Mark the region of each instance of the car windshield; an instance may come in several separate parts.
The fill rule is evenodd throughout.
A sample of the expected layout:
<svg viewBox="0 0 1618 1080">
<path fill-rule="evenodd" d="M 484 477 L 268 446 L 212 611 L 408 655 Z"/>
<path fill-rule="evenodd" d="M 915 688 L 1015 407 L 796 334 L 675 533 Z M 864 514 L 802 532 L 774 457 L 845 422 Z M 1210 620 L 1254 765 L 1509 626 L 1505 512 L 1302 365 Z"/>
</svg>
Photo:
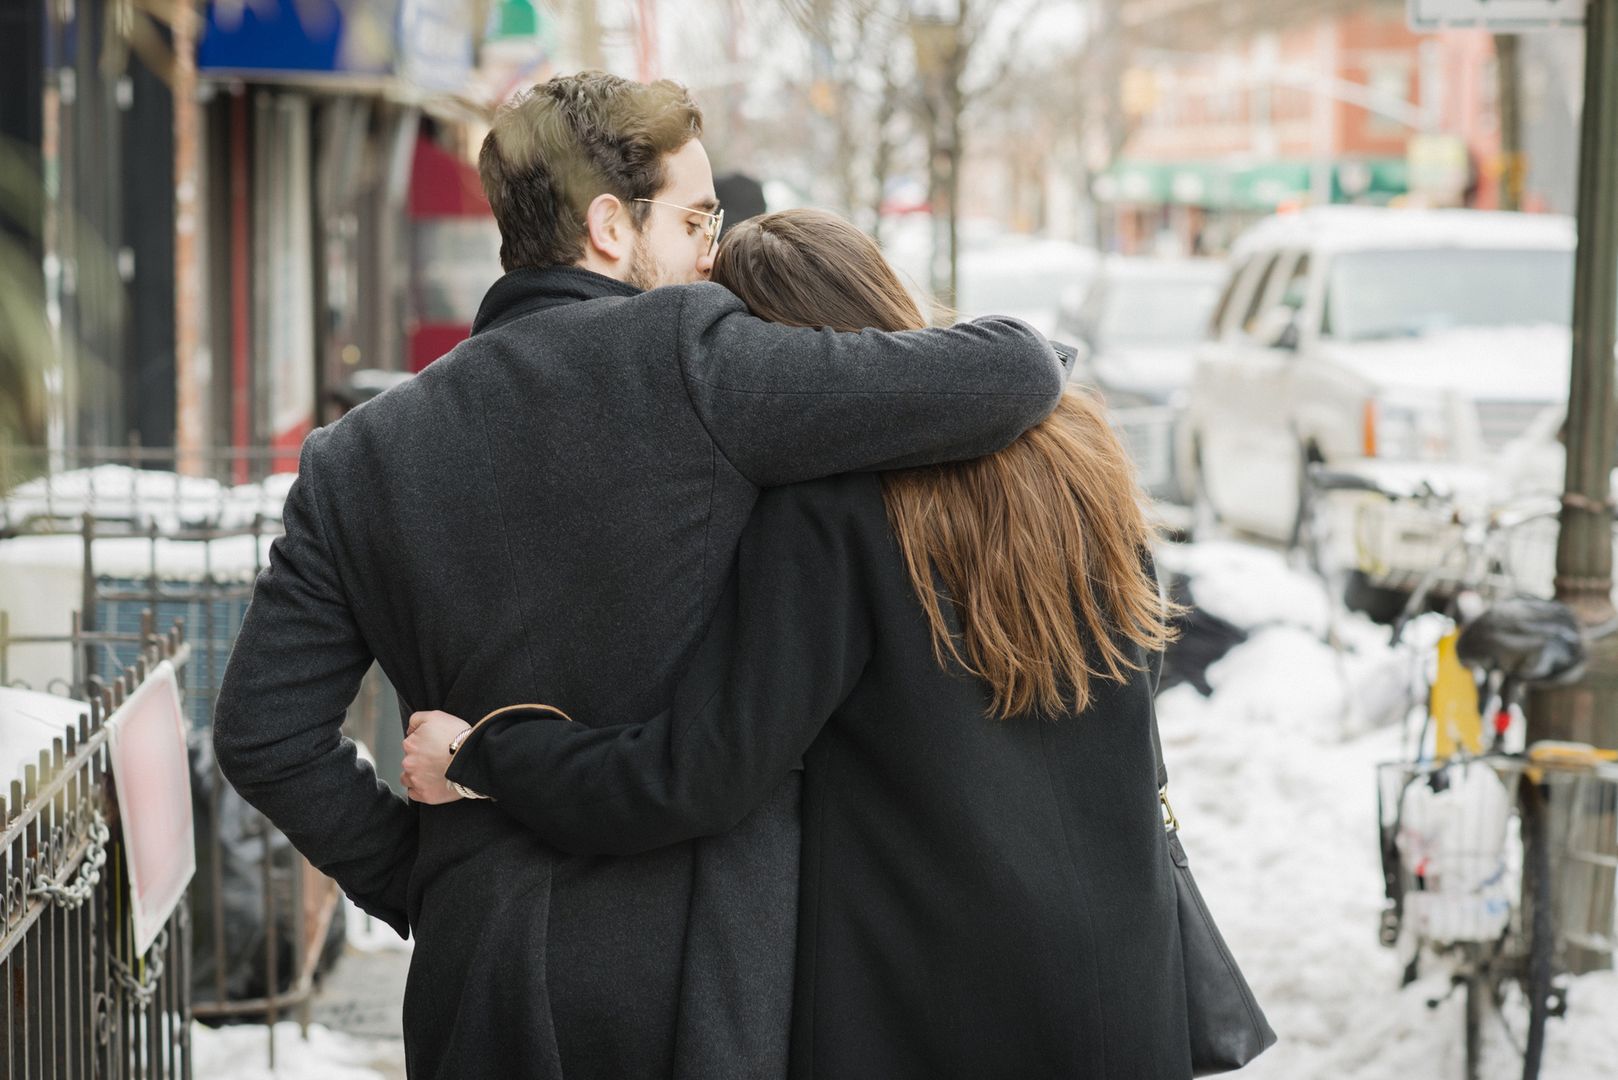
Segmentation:
<svg viewBox="0 0 1618 1080">
<path fill-rule="evenodd" d="M 1324 332 L 1339 339 L 1359 341 L 1421 336 L 1454 328 L 1569 324 L 1572 306 L 1573 258 L 1571 251 L 1535 249 L 1451 249 L 1372 250 L 1341 254 L 1333 260 L 1329 278 Z"/>
<path fill-rule="evenodd" d="M 1121 279 L 1107 284 L 1097 324 L 1097 338 L 1108 346 L 1189 344 L 1201 340 L 1205 336 L 1211 311 L 1220 294 L 1218 282 L 1156 278 Z"/>
<path fill-rule="evenodd" d="M 1056 311 L 1066 292 L 1085 281 L 1091 269 L 1089 262 L 1065 253 L 1058 255 L 1035 251 L 1025 253 L 1014 250 L 1010 252 L 993 251 L 988 258 L 962 260 L 960 265 L 957 307 L 962 316 L 967 317 L 1009 312 Z"/>
<path fill-rule="evenodd" d="M 1057 307 L 1064 290 L 1072 285 L 1057 275 L 1029 273 L 1023 275 L 996 277 L 963 277 L 960 284 L 959 306 L 962 312 L 974 315 Z"/>
</svg>

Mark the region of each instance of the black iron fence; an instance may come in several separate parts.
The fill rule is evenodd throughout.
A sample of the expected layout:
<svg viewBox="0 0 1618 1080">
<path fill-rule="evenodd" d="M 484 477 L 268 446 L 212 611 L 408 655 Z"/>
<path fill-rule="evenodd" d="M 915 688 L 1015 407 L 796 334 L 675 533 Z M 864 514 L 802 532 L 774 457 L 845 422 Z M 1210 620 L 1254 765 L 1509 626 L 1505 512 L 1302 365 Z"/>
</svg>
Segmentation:
<svg viewBox="0 0 1618 1080">
<path fill-rule="evenodd" d="M 151 634 L 141 643 L 139 659 L 88 700 L 88 710 L 60 733 L 0 800 L 0 911 L 0 1077 L 63 1080 L 84 1077 L 190 1078 L 190 911 L 183 900 L 145 955 L 134 955 L 120 822 L 113 793 L 106 719 L 161 661 L 171 661 L 183 678 L 188 651 L 178 627 L 166 635 Z"/>
<path fill-rule="evenodd" d="M 224 670 L 269 545 L 281 532 L 280 509 L 290 477 L 269 475 L 270 454 L 215 453 L 206 464 L 216 480 L 152 471 L 174 452 L 110 447 L 51 458 L 43 452 L 0 447 L 0 556 L 7 536 L 53 546 L 53 558 L 78 560 L 70 595 L 48 605 L 54 627 L 19 626 L 17 618 L 0 609 L 0 686 L 21 686 L 82 698 L 105 676 L 134 661 L 153 624 L 183 623 L 189 642 L 185 711 L 188 718 L 197 870 L 191 891 L 189 972 L 193 1014 L 201 1020 L 261 1019 L 272 1025 L 287 1013 L 306 1023 L 316 979 L 340 949 L 344 934 L 340 891 L 293 850 L 285 837 L 227 786 L 211 754 L 211 720 Z M 379 669 L 372 668 L 351 711 L 345 732 L 376 758 L 380 777 L 398 776 L 401 737 L 394 694 Z M 20 577 L 18 546 L 0 564 L 0 573 Z M 244 485 L 230 483 L 238 474 L 253 477 Z"/>
</svg>

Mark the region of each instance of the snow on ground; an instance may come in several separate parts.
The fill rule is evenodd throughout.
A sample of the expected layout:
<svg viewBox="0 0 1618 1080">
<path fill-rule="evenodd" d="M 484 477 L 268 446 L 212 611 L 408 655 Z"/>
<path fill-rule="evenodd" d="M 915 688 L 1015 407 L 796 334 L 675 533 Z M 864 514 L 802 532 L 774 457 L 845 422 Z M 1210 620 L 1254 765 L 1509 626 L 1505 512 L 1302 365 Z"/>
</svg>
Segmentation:
<svg viewBox="0 0 1618 1080">
<path fill-rule="evenodd" d="M 319 1025 L 310 1025 L 307 1041 L 294 1021 L 278 1022 L 274 1031 L 275 1069 L 269 1066 L 269 1031 L 261 1025 L 228 1026 L 215 1029 L 199 1023 L 192 1024 L 193 1076 L 212 1080 L 365 1080 L 386 1080 L 394 1072 L 383 1064 L 398 1056 L 397 1044 L 378 1043 L 332 1031 Z"/>
<path fill-rule="evenodd" d="M 296 1023 L 289 1021 L 277 1024 L 275 1036 L 275 1070 L 270 1069 L 268 1032 L 260 1025 L 246 1025 L 214 1029 L 201 1024 L 193 1024 L 194 1076 L 208 1080 L 397 1080 L 403 1076 L 403 1044 L 400 1038 L 379 1039 L 367 1038 L 311 1023 L 307 1042 Z M 386 924 L 369 916 L 344 897 L 347 954 L 339 962 L 339 966 L 361 964 L 357 978 L 376 977 L 373 969 L 365 966 L 366 954 L 410 952 L 414 942 L 403 940 Z M 341 979 L 342 969 L 327 977 L 321 993 L 328 999 Z M 327 1014 L 343 1015 L 342 1009 L 326 1009 Z M 385 997 L 403 987 L 392 987 L 381 994 Z M 398 1027 L 401 1020 L 395 1015 L 391 1026 Z M 339 1001 L 345 1000 L 342 990 L 336 990 Z M 360 1028 L 376 1033 L 377 1028 Z"/>
<path fill-rule="evenodd" d="M 1240 1075 L 1258 1080 L 1436 1080 L 1463 1075 L 1461 996 L 1429 1011 L 1426 1001 L 1447 989 L 1442 967 L 1429 962 L 1420 981 L 1400 991 L 1401 958 L 1376 940 L 1382 893 L 1373 766 L 1401 755 L 1398 712 L 1412 662 L 1386 646 L 1386 631 L 1358 619 L 1332 615 L 1318 581 L 1289 568 L 1281 555 L 1232 542 L 1166 548 L 1159 564 L 1189 575 L 1196 600 L 1253 635 L 1208 671 L 1214 697 L 1203 699 L 1188 685 L 1165 692 L 1158 705 L 1173 803 L 1199 885 L 1281 1041 Z M 1566 1020 L 1550 1022 L 1544 1080 L 1610 1080 L 1618 1074 L 1618 974 L 1602 973 L 1573 981 Z M 1485 1067 L 1486 1080 L 1515 1079 L 1522 1065 L 1497 1038 Z M 1341 656 L 1324 641 L 1328 628 L 1349 646 Z"/>
</svg>

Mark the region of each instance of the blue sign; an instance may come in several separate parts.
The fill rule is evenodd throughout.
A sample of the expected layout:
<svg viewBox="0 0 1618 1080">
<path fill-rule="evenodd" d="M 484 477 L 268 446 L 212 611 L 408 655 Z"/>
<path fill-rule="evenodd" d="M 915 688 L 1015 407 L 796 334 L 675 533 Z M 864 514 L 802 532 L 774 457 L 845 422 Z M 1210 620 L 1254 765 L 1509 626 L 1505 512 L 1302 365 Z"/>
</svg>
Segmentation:
<svg viewBox="0 0 1618 1080">
<path fill-rule="evenodd" d="M 198 71 L 279 77 L 306 73 L 328 75 L 392 75 L 429 90 L 457 90 L 463 87 L 472 65 L 473 37 L 465 5 L 451 0 L 210 0 L 197 58 Z"/>
</svg>

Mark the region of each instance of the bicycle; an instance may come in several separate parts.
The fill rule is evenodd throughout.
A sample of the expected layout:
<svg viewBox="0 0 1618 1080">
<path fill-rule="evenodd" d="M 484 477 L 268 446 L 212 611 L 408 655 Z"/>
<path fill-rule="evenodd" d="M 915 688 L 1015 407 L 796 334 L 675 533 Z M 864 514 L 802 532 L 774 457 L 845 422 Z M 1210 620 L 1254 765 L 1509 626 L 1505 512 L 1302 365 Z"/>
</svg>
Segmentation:
<svg viewBox="0 0 1618 1080">
<path fill-rule="evenodd" d="M 1392 946 L 1408 936 L 1410 952 L 1402 983 L 1414 982 L 1424 950 L 1451 959 L 1450 993 L 1428 1001 L 1434 1009 L 1456 991 L 1465 993 L 1464 1028 L 1467 1080 L 1480 1075 L 1485 1024 L 1495 1018 L 1522 1059 L 1524 1080 L 1538 1077 L 1548 1020 L 1566 1012 L 1565 955 L 1568 944 L 1612 955 L 1616 945 L 1610 904 L 1618 849 L 1611 834 L 1618 796 L 1618 752 L 1574 744 L 1538 742 L 1517 753 L 1458 754 L 1450 759 L 1394 762 L 1379 767 L 1378 798 L 1385 891 L 1389 901 L 1381 923 L 1382 943 Z M 1542 678 L 1507 678 L 1493 708 L 1504 713 L 1527 687 L 1567 677 L 1563 672 Z M 1501 656 L 1473 653 L 1463 635 L 1462 655 L 1491 674 L 1501 674 Z M 1447 818 L 1432 807 L 1447 794 L 1453 803 Z"/>
<path fill-rule="evenodd" d="M 1378 821 L 1386 903 L 1379 928 L 1382 944 L 1409 949 L 1402 984 L 1415 982 L 1424 953 L 1450 962 L 1449 992 L 1427 1002 L 1435 1009 L 1458 991 L 1464 994 L 1463 1029 L 1467 1080 L 1480 1075 L 1486 1027 L 1493 1016 L 1522 1059 L 1524 1080 L 1538 1077 L 1548 1019 L 1565 1011 L 1565 986 L 1559 981 L 1567 941 L 1612 954 L 1610 903 L 1618 854 L 1602 850 L 1607 833 L 1587 825 L 1611 818 L 1618 803 L 1618 753 L 1579 746 L 1539 743 L 1512 752 L 1507 736 L 1521 731 L 1519 700 L 1529 687 L 1578 678 L 1587 637 L 1571 611 L 1554 601 L 1517 595 L 1520 568 L 1509 543 L 1522 529 L 1555 517 L 1545 506 L 1464 514 L 1431 487 L 1392 493 L 1360 475 L 1322 473 L 1315 477 L 1319 490 L 1364 490 L 1392 500 L 1411 500 L 1455 525 L 1453 543 L 1430 561 L 1393 623 L 1393 643 L 1440 592 L 1461 627 L 1439 637 L 1420 731 L 1404 759 L 1378 768 Z M 1554 546 L 1536 551 L 1542 560 Z"/>
</svg>

